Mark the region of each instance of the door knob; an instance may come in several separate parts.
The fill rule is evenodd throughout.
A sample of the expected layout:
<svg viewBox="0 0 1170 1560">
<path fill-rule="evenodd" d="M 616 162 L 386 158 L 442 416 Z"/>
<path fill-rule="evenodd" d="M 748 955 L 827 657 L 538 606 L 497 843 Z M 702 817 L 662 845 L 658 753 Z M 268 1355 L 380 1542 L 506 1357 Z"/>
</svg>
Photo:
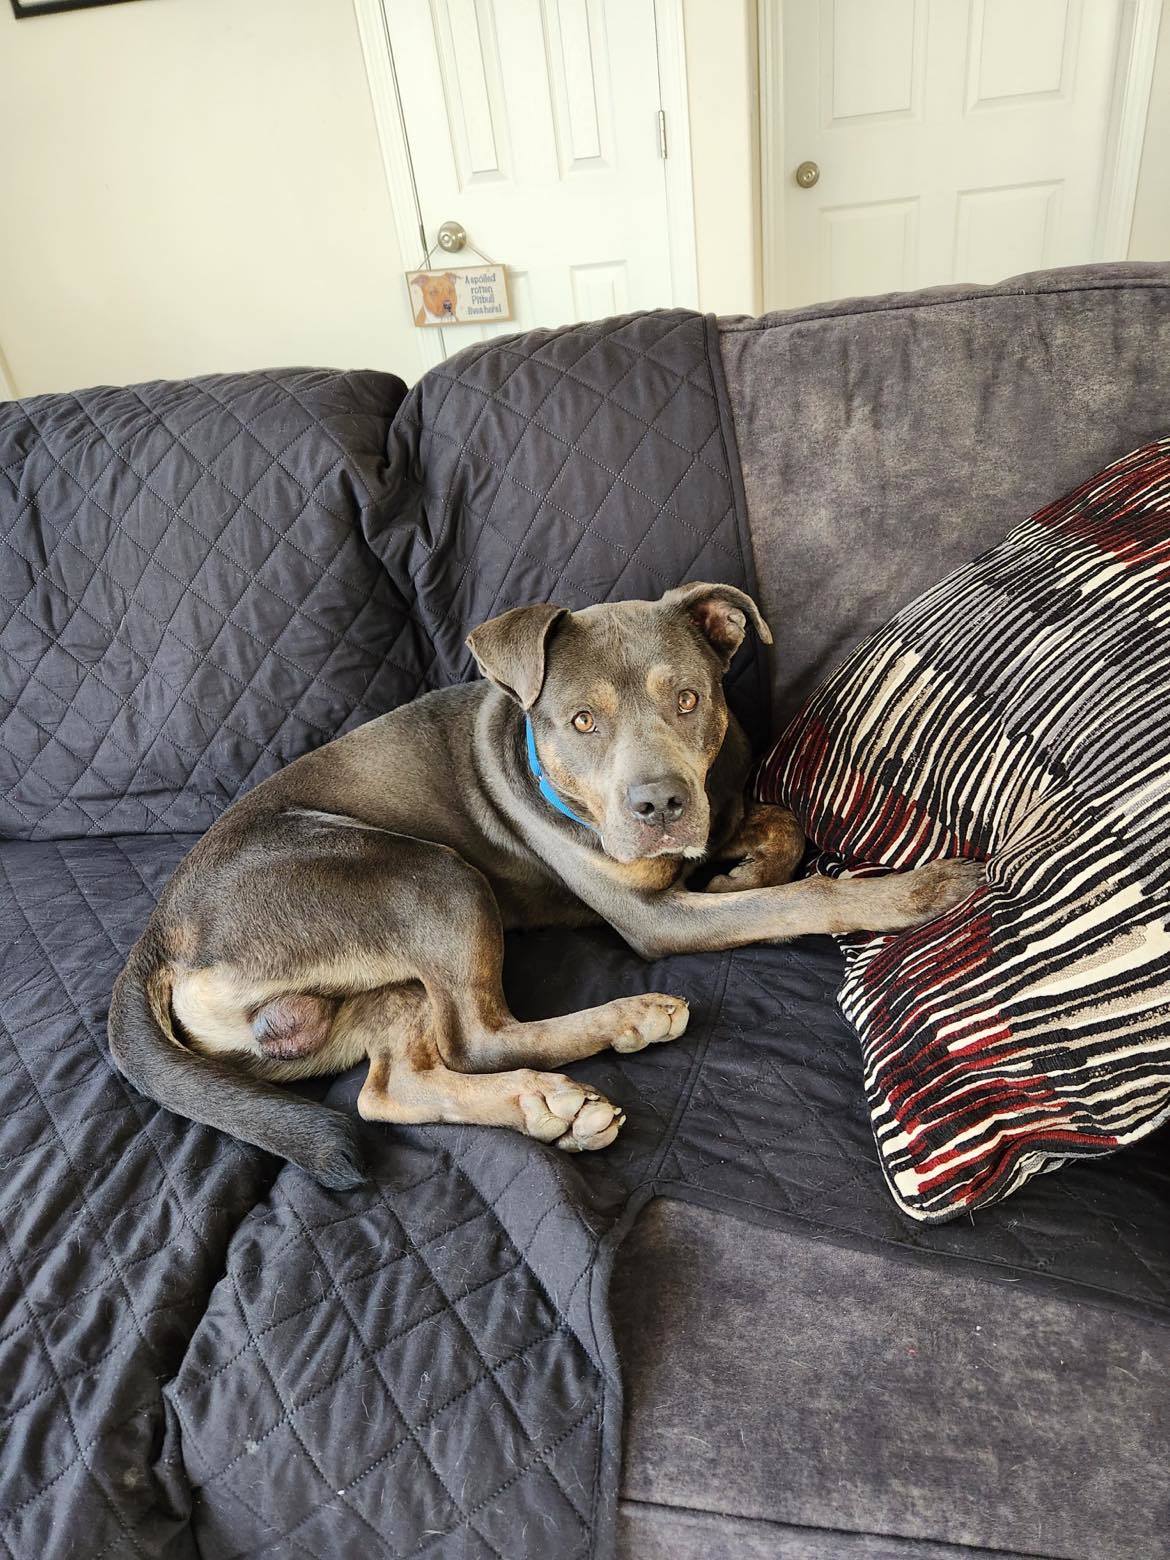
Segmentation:
<svg viewBox="0 0 1170 1560">
<path fill-rule="evenodd" d="M 812 188 L 818 181 L 820 177 L 820 170 L 817 163 L 811 160 L 801 161 L 795 171 L 795 180 L 799 187 L 806 189 Z"/>
<path fill-rule="evenodd" d="M 460 250 L 466 245 L 467 239 L 466 229 L 457 221 L 446 221 L 439 227 L 437 235 L 439 246 L 446 252 L 456 252 Z"/>
</svg>

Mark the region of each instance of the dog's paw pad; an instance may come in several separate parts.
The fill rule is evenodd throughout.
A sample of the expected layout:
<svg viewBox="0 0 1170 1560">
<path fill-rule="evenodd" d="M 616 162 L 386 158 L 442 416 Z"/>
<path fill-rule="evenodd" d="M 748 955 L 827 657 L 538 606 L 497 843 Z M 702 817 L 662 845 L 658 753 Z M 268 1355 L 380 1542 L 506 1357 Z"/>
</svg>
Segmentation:
<svg viewBox="0 0 1170 1560">
<path fill-rule="evenodd" d="M 689 1006 L 684 998 L 655 993 L 644 997 L 627 999 L 623 1006 L 626 1010 L 623 1023 L 612 1043 L 614 1049 L 623 1053 L 637 1052 L 648 1045 L 675 1039 L 685 1031 L 689 1018 Z"/>
<path fill-rule="evenodd" d="M 556 1090 L 549 1091 L 545 1096 L 548 1108 L 552 1114 L 563 1121 L 572 1121 L 581 1109 L 586 1099 L 585 1089 L 573 1085 Z"/>
<path fill-rule="evenodd" d="M 606 1147 L 613 1142 L 625 1120 L 624 1113 L 604 1098 L 565 1079 L 554 1080 L 519 1097 L 527 1134 L 569 1152 L 592 1151 Z"/>
</svg>

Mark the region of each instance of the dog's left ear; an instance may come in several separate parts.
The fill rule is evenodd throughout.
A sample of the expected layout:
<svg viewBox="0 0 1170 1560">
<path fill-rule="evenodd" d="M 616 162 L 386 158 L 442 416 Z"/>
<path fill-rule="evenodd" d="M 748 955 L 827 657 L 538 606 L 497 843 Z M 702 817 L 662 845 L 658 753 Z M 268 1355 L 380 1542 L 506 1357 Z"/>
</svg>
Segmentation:
<svg viewBox="0 0 1170 1560">
<path fill-rule="evenodd" d="M 662 605 L 687 614 L 727 666 L 745 638 L 747 625 L 749 621 L 764 644 L 772 644 L 772 635 L 756 603 L 744 592 L 734 587 L 716 583 L 691 583 L 666 592 L 661 599 Z"/>
<path fill-rule="evenodd" d="M 480 625 L 465 640 L 482 673 L 517 701 L 527 711 L 538 697 L 544 682 L 547 644 L 552 627 L 567 614 L 567 609 L 546 603 L 542 603 L 510 610 Z"/>
</svg>

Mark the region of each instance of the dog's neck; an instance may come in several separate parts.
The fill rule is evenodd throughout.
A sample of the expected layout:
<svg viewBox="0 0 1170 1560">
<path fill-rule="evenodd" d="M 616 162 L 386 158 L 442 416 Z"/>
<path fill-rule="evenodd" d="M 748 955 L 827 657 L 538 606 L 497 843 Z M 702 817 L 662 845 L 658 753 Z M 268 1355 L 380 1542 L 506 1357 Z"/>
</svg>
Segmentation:
<svg viewBox="0 0 1170 1560">
<path fill-rule="evenodd" d="M 525 730 L 525 749 L 529 771 L 536 783 L 541 796 L 552 808 L 575 823 L 596 833 L 595 827 L 572 810 L 559 794 L 548 778 L 541 764 L 537 750 L 531 718 L 525 714 L 524 724 Z"/>
</svg>

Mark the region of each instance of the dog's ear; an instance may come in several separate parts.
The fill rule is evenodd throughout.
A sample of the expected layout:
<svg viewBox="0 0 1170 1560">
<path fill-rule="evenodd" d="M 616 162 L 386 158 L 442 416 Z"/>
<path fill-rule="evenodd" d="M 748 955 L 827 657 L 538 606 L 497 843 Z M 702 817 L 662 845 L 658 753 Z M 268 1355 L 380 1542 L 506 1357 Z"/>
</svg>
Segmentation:
<svg viewBox="0 0 1170 1560">
<path fill-rule="evenodd" d="M 749 620 L 763 643 L 772 644 L 772 635 L 756 603 L 743 591 L 727 585 L 703 582 L 685 585 L 665 593 L 661 600 L 662 605 L 688 616 L 727 666 L 745 638 Z"/>
<path fill-rule="evenodd" d="M 546 603 L 542 603 L 510 610 L 482 624 L 469 635 L 466 641 L 483 675 L 495 683 L 528 711 L 539 695 L 544 681 L 548 637 L 554 625 L 567 614 L 567 609 Z"/>
</svg>

